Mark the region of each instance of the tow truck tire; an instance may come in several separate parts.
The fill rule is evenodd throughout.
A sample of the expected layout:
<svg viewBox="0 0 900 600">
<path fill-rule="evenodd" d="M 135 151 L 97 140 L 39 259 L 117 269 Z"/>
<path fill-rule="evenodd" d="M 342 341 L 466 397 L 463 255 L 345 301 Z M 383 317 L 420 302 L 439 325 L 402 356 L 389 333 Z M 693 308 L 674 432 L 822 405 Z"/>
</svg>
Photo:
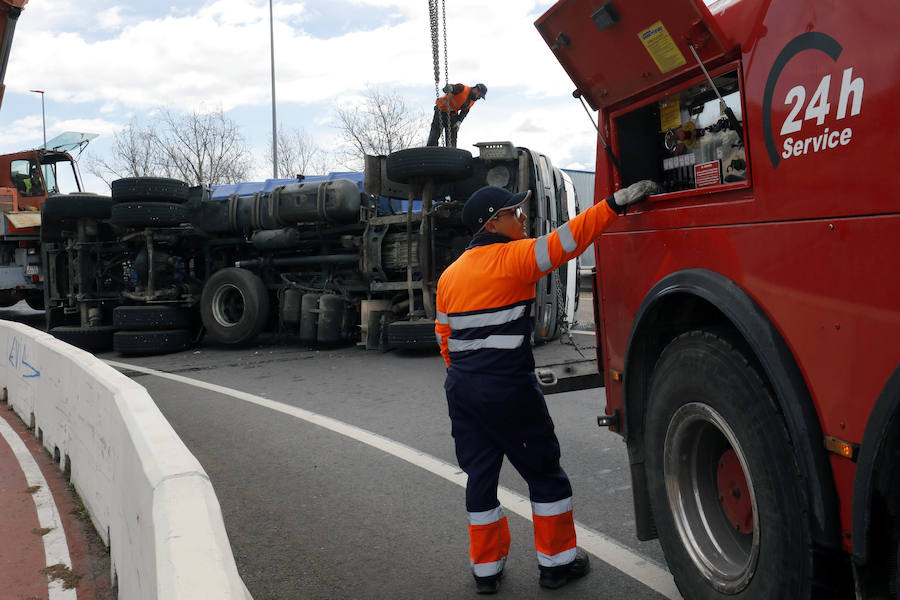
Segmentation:
<svg viewBox="0 0 900 600">
<path fill-rule="evenodd" d="M 115 225 L 132 228 L 151 227 L 163 227 L 176 226 L 189 220 L 189 212 L 186 206 L 179 204 L 159 202 L 131 202 L 112 205 L 110 222 Z"/>
<path fill-rule="evenodd" d="M 86 218 L 105 219 L 110 217 L 112 205 L 112 199 L 107 196 L 100 196 L 92 194 L 84 194 L 75 193 L 71 194 L 50 196 L 42 203 L 41 215 L 42 223 L 56 223 L 63 219 L 80 218 Z"/>
<path fill-rule="evenodd" d="M 112 198 L 116 203 L 141 201 L 152 202 L 184 203 L 188 199 L 189 187 L 185 182 L 169 178 L 147 177 L 134 177 L 115 180 L 111 183 Z"/>
<path fill-rule="evenodd" d="M 268 291 L 262 279 L 255 274 L 245 269 L 230 267 L 218 271 L 209 278 L 203 289 L 201 300 L 201 318 L 207 334 L 212 341 L 230 345 L 237 345 L 250 342 L 261 332 L 267 323 L 270 311 L 270 303 Z"/>
<path fill-rule="evenodd" d="M 145 355 L 169 353 L 181 351 L 190 347 L 193 339 L 190 329 L 175 329 L 171 330 L 139 331 L 119 331 L 114 334 L 113 341 L 113 349 L 117 352 L 124 355 Z"/>
<path fill-rule="evenodd" d="M 734 598 L 764 600 L 773 598 L 818 599 L 836 588 L 821 577 L 835 577 L 823 563 L 828 557 L 813 549 L 807 500 L 786 428 L 766 385 L 746 356 L 722 336 L 702 331 L 691 331 L 676 338 L 666 347 L 655 366 L 650 382 L 645 436 L 646 464 L 653 514 L 668 566 L 683 597 L 698 600 Z"/>
<path fill-rule="evenodd" d="M 470 177 L 472 173 L 472 156 L 470 152 L 460 149 L 435 146 L 410 148 L 391 153 L 386 160 L 386 169 L 388 178 L 399 183 L 408 183 L 412 181 L 430 179 L 435 182 L 446 182 L 460 180 Z"/>
<path fill-rule="evenodd" d="M 120 331 L 137 331 L 185 329 L 191 326 L 190 311 L 179 306 L 169 305 L 138 305 L 136 306 L 120 306 L 113 309 L 113 326 Z"/>
<path fill-rule="evenodd" d="M 86 327 L 74 326 L 59 326 L 50 329 L 49 333 L 60 340 L 89 352 L 99 352 L 109 350 L 113 345 L 113 336 L 115 332 L 115 327 L 107 326 Z"/>
</svg>

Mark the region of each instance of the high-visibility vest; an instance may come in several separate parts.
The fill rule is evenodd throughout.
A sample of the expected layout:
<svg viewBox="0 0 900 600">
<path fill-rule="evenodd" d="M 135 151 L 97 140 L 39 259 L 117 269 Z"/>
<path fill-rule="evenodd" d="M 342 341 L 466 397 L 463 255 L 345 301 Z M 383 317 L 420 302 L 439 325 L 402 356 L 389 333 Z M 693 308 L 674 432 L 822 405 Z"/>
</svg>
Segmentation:
<svg viewBox="0 0 900 600">
<path fill-rule="evenodd" d="M 535 296 L 535 282 L 562 264 L 577 257 L 606 229 L 616 216 L 608 201 L 595 205 L 548 234 L 535 239 L 511 240 L 500 235 L 478 235 L 463 254 L 443 272 L 438 283 L 436 302 L 437 316 L 435 326 L 436 338 L 447 366 L 465 371 L 512 372 L 534 370 L 534 361 L 529 339 L 534 326 L 530 312 Z"/>
<path fill-rule="evenodd" d="M 467 111 L 474 104 L 474 100 L 469 98 L 471 87 L 463 85 L 462 91 L 455 94 L 446 94 L 435 101 L 437 106 L 442 112 L 457 113 L 460 111 Z"/>
</svg>

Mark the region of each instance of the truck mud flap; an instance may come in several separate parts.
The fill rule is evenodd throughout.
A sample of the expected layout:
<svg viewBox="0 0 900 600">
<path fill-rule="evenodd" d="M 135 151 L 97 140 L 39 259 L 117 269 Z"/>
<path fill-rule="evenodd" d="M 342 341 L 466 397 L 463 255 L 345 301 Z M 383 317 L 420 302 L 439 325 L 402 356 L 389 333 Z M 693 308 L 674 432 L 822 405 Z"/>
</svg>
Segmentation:
<svg viewBox="0 0 900 600">
<path fill-rule="evenodd" d="M 598 371 L 596 360 L 575 360 L 562 363 L 541 366 L 534 369 L 542 390 L 545 395 L 600 387 L 604 386 L 603 377 Z"/>
</svg>

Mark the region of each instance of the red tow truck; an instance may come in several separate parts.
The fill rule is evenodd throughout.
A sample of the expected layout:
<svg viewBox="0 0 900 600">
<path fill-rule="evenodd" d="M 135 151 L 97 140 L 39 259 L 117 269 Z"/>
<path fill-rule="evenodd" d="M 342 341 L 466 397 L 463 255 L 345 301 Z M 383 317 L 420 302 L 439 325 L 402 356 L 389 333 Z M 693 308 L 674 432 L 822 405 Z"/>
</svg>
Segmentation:
<svg viewBox="0 0 900 600">
<path fill-rule="evenodd" d="M 674 0 L 560 0 L 536 21 L 538 31 L 575 84 L 575 93 L 599 113 L 595 202 L 640 179 L 654 179 L 664 190 L 628 212 L 596 243 L 595 304 L 599 371 L 605 378 L 606 410 L 598 421 L 624 437 L 630 461 L 638 538 L 658 538 L 684 598 L 900 598 L 900 221 L 900 176 L 897 172 L 900 123 L 900 11 L 894 0 L 858 3 L 811 0 Z"/>
</svg>

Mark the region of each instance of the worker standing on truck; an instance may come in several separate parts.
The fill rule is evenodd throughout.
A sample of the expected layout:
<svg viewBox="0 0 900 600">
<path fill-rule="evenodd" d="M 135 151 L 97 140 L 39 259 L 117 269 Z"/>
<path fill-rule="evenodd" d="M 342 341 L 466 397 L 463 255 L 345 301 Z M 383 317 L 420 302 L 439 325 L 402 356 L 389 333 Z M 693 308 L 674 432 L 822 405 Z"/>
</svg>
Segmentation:
<svg viewBox="0 0 900 600">
<path fill-rule="evenodd" d="M 486 98 L 487 88 L 482 82 L 471 87 L 458 83 L 456 84 L 449 84 L 442 89 L 446 93 L 435 101 L 434 114 L 427 146 L 436 146 L 443 131 L 447 133 L 449 147 L 456 147 L 458 128 L 477 99 Z"/>
<path fill-rule="evenodd" d="M 448 368 L 445 388 L 459 467 L 468 475 L 466 491 L 470 557 L 478 593 L 494 593 L 498 590 L 510 543 L 508 525 L 497 497 L 498 480 L 504 454 L 528 483 L 533 513 L 534 538 L 542 587 L 557 588 L 589 572 L 589 556 L 576 546 L 571 485 L 560 463 L 560 449 L 543 395 L 534 373 L 535 364 L 530 342 L 534 324 L 530 314 L 537 281 L 585 250 L 629 204 L 642 200 L 659 189 L 653 181 L 642 181 L 621 190 L 539 239 L 528 239 L 522 205 L 530 198 L 530 192 L 514 194 L 501 187 L 489 186 L 475 190 L 464 206 L 462 220 L 475 234 L 465 252 L 445 270 L 438 282 L 436 336 Z"/>
</svg>

